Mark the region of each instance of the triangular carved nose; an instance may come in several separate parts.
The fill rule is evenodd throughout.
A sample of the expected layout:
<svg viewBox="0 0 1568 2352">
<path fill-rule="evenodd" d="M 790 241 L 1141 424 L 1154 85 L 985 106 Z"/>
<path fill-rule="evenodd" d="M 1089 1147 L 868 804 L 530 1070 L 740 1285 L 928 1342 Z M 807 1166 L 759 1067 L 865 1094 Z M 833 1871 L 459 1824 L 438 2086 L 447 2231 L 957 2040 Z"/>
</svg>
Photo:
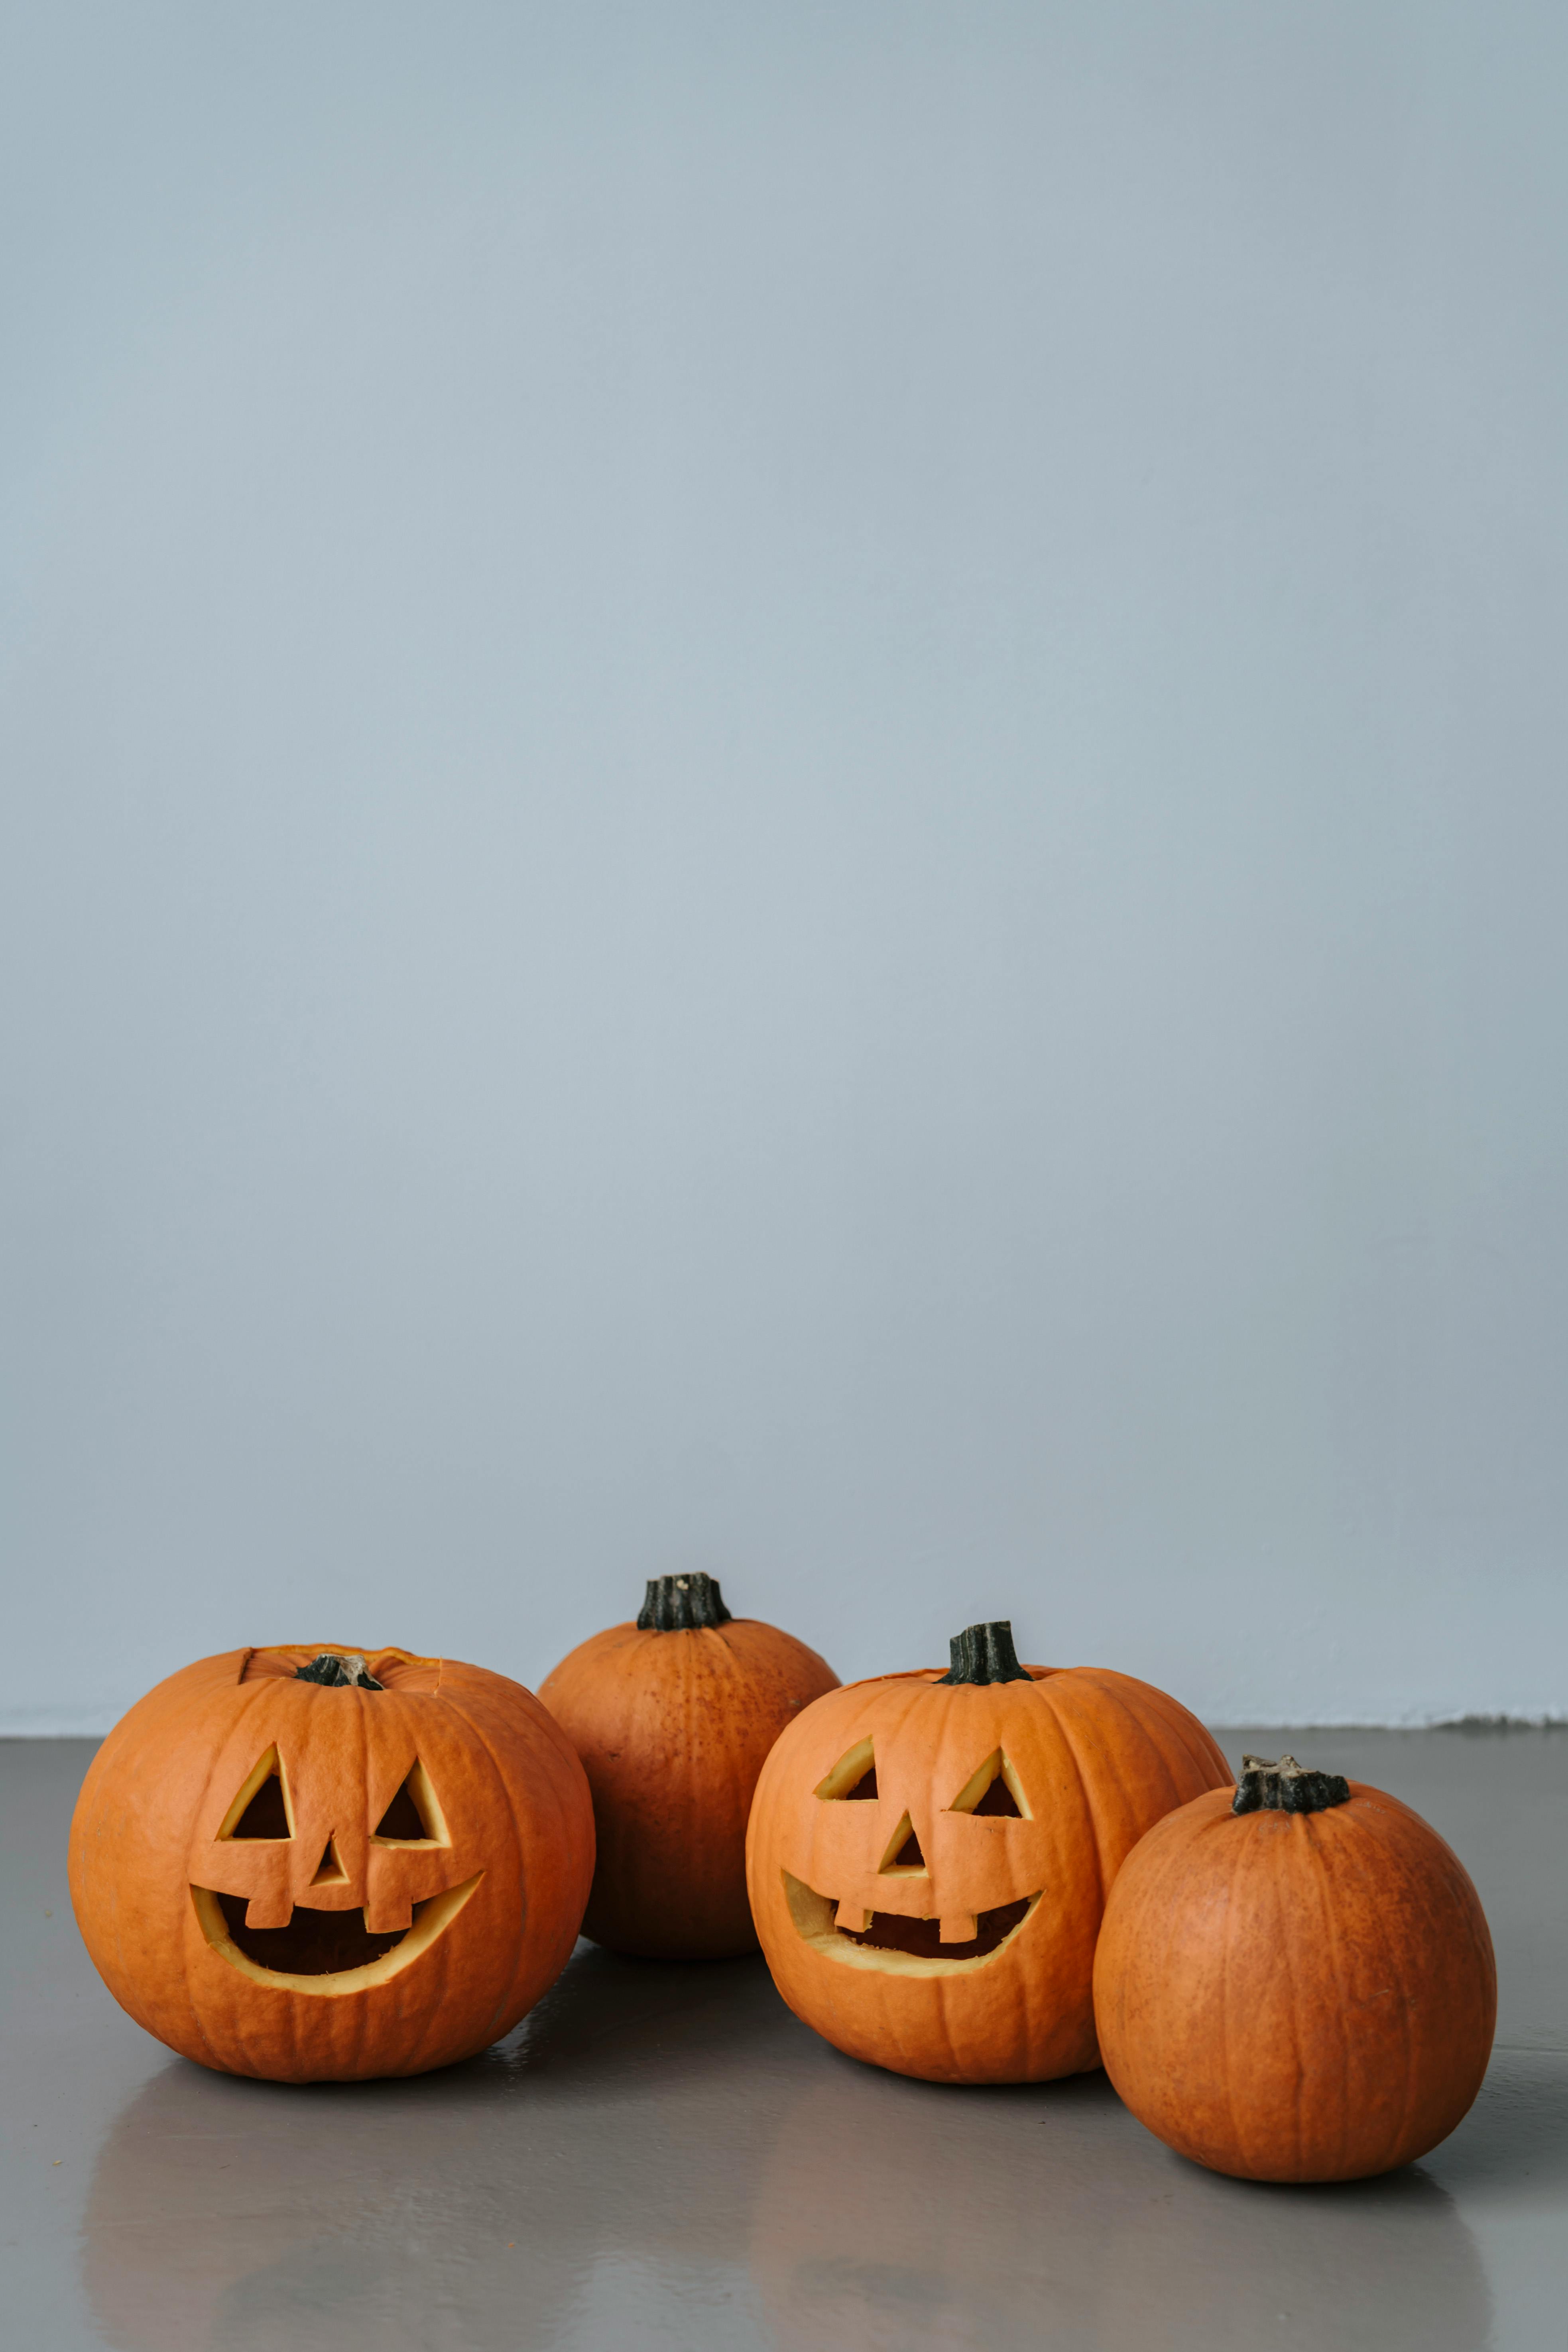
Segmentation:
<svg viewBox="0 0 1568 2352">
<path fill-rule="evenodd" d="M 312 1886 L 348 1885 L 348 1874 L 340 1858 L 334 1836 L 329 1838 L 320 1864 L 310 1882 Z"/>
<path fill-rule="evenodd" d="M 902 1816 L 889 1841 L 879 1867 L 879 1874 L 925 1874 L 926 1869 L 923 1854 L 907 1811 Z"/>
</svg>

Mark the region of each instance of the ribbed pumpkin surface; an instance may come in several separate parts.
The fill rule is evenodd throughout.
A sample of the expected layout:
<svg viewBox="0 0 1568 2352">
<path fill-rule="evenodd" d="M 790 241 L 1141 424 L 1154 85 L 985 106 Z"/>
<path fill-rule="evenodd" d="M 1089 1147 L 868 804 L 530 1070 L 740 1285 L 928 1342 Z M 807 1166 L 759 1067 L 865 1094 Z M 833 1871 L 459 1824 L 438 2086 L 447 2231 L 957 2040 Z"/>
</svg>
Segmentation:
<svg viewBox="0 0 1568 2352">
<path fill-rule="evenodd" d="M 935 1669 L 854 1684 L 816 1701 L 778 1741 L 761 1775 L 747 1839 L 748 1879 L 759 1937 L 782 1995 L 805 2021 L 849 2054 L 925 2079 L 971 2083 L 1042 2080 L 1097 2065 L 1090 1972 L 1106 1891 L 1133 1844 L 1156 1819 L 1231 1776 L 1209 1733 L 1179 1703 L 1145 1683 L 1105 1668 L 1028 1668 L 1029 1680 L 948 1685 Z M 875 1799 L 856 1802 L 849 1780 L 864 1756 L 875 1773 Z M 990 1786 L 976 1794 L 993 1759 L 1009 1811 L 988 1811 Z"/>
<path fill-rule="evenodd" d="M 581 1755 L 593 1790 L 598 1858 L 583 1932 L 611 1948 L 650 1958 L 720 1958 L 755 1949 L 756 1939 L 746 1894 L 744 1859 L 746 1824 L 759 1772 L 777 1736 L 820 1694 L 837 1687 L 837 1677 L 822 1657 L 791 1636 L 757 1620 L 731 1619 L 720 1625 L 661 1632 L 618 1624 L 581 1643 L 545 1678 L 539 1694 Z"/>
<path fill-rule="evenodd" d="M 69 1852 L 73 1905 L 88 1949 L 113 1995 L 145 2029 L 186 2056 L 225 2072 L 292 2081 L 414 2074 L 473 2053 L 509 2031 L 561 1969 L 574 1944 L 594 1864 L 592 1810 L 582 1767 L 551 1717 L 523 1687 L 479 1667 L 383 1650 L 368 1660 L 384 1688 L 324 1687 L 294 1675 L 314 1654 L 309 1646 L 219 1654 L 174 1674 L 129 1711 L 93 1759 L 76 1809 Z M 365 1969 L 305 1978 L 277 1970 L 274 1947 L 290 1942 L 290 1922 L 306 1967 L 342 1962 L 321 1940 L 331 1930 L 368 1955 Z M 408 1817 L 394 1836 L 376 1833 L 417 1765 L 437 1835 Z M 229 1818 L 268 1759 L 275 1759 L 269 1817 L 258 1832 Z"/>
<path fill-rule="evenodd" d="M 1103 2059 L 1118 2093 L 1145 2125 L 1182 2154 L 1224 2173 L 1272 2181 L 1333 2181 L 1377 2174 L 1419 2157 L 1451 2131 L 1473 2101 L 1486 2067 L 1495 2023 L 1496 1979 L 1489 1935 L 1475 1888 L 1452 1851 L 1416 1813 L 1390 1795 L 1352 1780 L 1349 1801 L 1308 1813 L 1232 1813 L 1228 1790 L 1207 1793 L 1154 1827 L 1124 1865 L 1108 1906 L 1095 1968 L 1096 2006 Z"/>
</svg>

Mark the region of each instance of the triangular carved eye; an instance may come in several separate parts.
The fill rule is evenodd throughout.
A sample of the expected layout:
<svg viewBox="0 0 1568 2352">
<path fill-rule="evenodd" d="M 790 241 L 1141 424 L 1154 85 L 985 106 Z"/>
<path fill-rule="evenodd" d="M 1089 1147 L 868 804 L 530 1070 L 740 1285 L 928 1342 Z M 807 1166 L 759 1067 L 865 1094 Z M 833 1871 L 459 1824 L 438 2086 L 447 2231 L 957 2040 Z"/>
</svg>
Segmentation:
<svg viewBox="0 0 1568 2352">
<path fill-rule="evenodd" d="M 997 1748 L 987 1757 L 956 1796 L 950 1811 L 989 1817 L 1032 1818 L 1031 1812 L 1016 1771 L 1003 1750 Z"/>
<path fill-rule="evenodd" d="M 446 1824 L 428 1777 L 422 1763 L 416 1759 L 386 1808 L 374 1834 L 374 1843 L 398 1845 L 449 1843 Z"/>
<path fill-rule="evenodd" d="M 879 1795 L 874 1758 L 873 1739 L 868 1736 L 849 1750 L 818 1785 L 815 1792 L 818 1798 L 832 1800 L 875 1800 Z"/>
<path fill-rule="evenodd" d="M 267 1751 L 253 1769 L 233 1800 L 217 1833 L 220 1839 L 279 1842 L 291 1839 L 293 1829 L 287 1782 L 276 1746 Z"/>
</svg>

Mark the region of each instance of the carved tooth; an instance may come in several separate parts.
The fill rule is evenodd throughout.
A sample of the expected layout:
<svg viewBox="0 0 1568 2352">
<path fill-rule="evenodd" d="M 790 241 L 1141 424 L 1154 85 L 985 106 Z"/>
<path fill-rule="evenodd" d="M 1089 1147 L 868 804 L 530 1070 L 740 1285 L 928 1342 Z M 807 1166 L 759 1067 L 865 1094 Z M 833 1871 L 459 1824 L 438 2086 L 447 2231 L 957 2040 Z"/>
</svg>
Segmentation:
<svg viewBox="0 0 1568 2352">
<path fill-rule="evenodd" d="M 287 1927 L 290 1921 L 294 1906 L 287 1889 L 255 1895 L 248 1902 L 246 1916 L 246 1927 L 250 1929 L 263 1930 Z"/>
<path fill-rule="evenodd" d="M 978 1934 L 977 1916 L 973 1914 L 944 1915 L 941 1917 L 939 1928 L 939 1941 L 945 1943 L 967 1942 L 974 1940 Z"/>
<path fill-rule="evenodd" d="M 365 1929 L 369 1934 L 376 1935 L 408 1930 L 412 1925 L 412 1898 L 406 1895 L 390 1894 L 367 1901 L 364 1910 Z"/>
<path fill-rule="evenodd" d="M 837 1908 L 835 1924 L 837 1927 L 855 1933 L 864 1933 L 870 1927 L 872 1915 L 860 1905 L 841 1900 Z"/>
</svg>

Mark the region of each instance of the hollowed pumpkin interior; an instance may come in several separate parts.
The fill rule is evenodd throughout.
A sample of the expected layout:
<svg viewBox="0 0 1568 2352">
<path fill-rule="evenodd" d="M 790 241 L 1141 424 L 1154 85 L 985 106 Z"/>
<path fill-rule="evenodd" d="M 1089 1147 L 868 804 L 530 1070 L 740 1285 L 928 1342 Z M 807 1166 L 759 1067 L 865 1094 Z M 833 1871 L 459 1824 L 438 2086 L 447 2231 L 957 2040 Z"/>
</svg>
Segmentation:
<svg viewBox="0 0 1568 2352">
<path fill-rule="evenodd" d="M 296 1906 L 287 1927 L 258 1929 L 245 1925 L 248 1897 L 222 1894 L 217 1896 L 228 1937 L 245 1957 L 274 1973 L 318 1976 L 354 1969 L 378 1960 L 402 1941 L 408 1929 L 372 1936 L 365 1927 L 363 1910 L 342 1911 L 313 1910 Z M 323 1884 L 320 1871 L 314 1884 Z"/>
</svg>

